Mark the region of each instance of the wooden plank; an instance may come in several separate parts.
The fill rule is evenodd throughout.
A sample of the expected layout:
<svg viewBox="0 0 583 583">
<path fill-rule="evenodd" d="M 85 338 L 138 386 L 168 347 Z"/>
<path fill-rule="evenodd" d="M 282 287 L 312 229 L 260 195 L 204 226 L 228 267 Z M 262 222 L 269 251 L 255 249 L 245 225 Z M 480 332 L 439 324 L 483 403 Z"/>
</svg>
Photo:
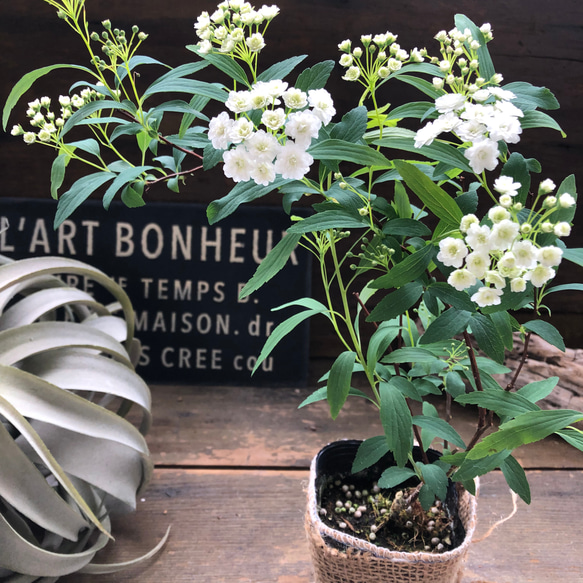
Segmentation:
<svg viewBox="0 0 583 583">
<path fill-rule="evenodd" d="M 361 439 L 384 434 L 376 409 L 364 399 L 351 399 L 335 421 L 331 420 L 326 402 L 315 403 L 299 410 L 298 406 L 312 390 L 306 389 L 285 389 L 157 385 L 152 387 L 154 420 L 153 427 L 148 440 L 155 462 L 167 466 L 191 466 L 222 467 L 229 466 L 306 468 L 319 448 L 333 440 L 348 438 Z M 515 454 L 527 468 L 583 468 L 583 455 L 558 438 L 520 448 Z M 476 409 L 456 407 L 453 424 L 467 443 L 475 429 Z M 436 400 L 437 408 L 443 411 L 443 404 Z"/>
<path fill-rule="evenodd" d="M 158 470 L 134 516 L 115 521 L 114 530 L 117 540 L 98 560 L 104 562 L 127 560 L 146 551 L 159 541 L 168 525 L 172 526 L 171 538 L 158 556 L 142 566 L 116 574 L 101 576 L 70 576 L 62 579 L 63 583 L 120 583 L 139 580 L 143 583 L 166 581 L 177 583 L 265 583 L 308 583 L 312 578 L 303 526 L 306 471 L 198 470 Z M 583 566 L 575 537 L 568 534 L 578 527 L 573 524 L 583 504 L 583 471 L 529 472 L 534 502 L 528 507 L 520 501 L 518 513 L 510 520 L 497 528 L 489 538 L 473 545 L 463 583 L 546 583 L 558 581 L 573 583 L 583 581 Z M 501 473 L 494 473 L 483 479 L 479 499 L 479 521 L 477 539 L 495 522 L 510 513 L 513 504 Z"/>
</svg>

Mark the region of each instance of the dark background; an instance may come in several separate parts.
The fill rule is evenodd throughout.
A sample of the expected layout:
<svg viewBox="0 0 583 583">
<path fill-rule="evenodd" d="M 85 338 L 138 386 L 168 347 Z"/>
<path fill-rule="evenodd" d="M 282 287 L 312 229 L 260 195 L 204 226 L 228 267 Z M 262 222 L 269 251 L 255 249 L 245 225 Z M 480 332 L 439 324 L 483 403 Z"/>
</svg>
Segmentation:
<svg viewBox="0 0 583 583">
<path fill-rule="evenodd" d="M 431 54 L 437 54 L 439 44 L 431 39 L 440 29 L 452 29 L 455 12 L 464 13 L 479 25 L 490 21 L 495 38 L 489 46 L 496 70 L 504 75 L 505 82 L 524 81 L 549 87 L 558 99 L 562 109 L 551 113 L 567 133 L 565 140 L 554 130 L 525 130 L 519 149 L 524 156 L 537 158 L 543 166 L 542 178 L 551 178 L 558 184 L 572 172 L 581 182 L 583 153 L 583 119 L 581 108 L 583 93 L 583 3 L 579 0 L 499 0 L 477 1 L 418 0 L 414 2 L 366 0 L 279 0 L 281 12 L 270 25 L 261 59 L 264 66 L 296 54 L 309 54 L 305 67 L 327 59 L 338 60 L 337 44 L 347 38 L 358 40 L 361 34 L 392 31 L 404 49 L 427 46 Z M 3 2 L 0 20 L 0 100 L 3 104 L 13 84 L 25 73 L 35 68 L 59 62 L 86 64 L 86 54 L 72 30 L 56 17 L 55 9 L 40 0 L 21 0 L 17 2 Z M 187 62 L 193 55 L 183 47 L 196 42 L 193 25 L 202 10 L 213 11 L 217 4 L 198 0 L 127 0 L 115 3 L 110 0 L 87 0 L 86 5 L 93 30 L 101 31 L 100 21 L 108 17 L 115 26 L 129 30 L 134 23 L 150 35 L 140 52 L 174 66 Z M 25 146 L 21 139 L 3 133 L 0 137 L 1 196 L 47 197 L 52 152 L 39 146 Z M 206 203 L 227 193 L 229 185 L 218 168 L 213 172 L 196 175 L 178 195 L 162 187 L 148 192 L 149 200 L 162 201 L 178 200 Z M 581 323 L 582 303 L 579 294 L 564 294 L 552 300 L 553 322 L 563 333 L 569 346 L 583 346 Z M 10 119 L 9 130 L 15 122 L 25 122 L 26 101 L 47 94 L 56 99 L 77 77 L 59 71 L 36 85 Z M 328 86 L 340 115 L 355 105 L 356 89 L 340 79 L 342 72 L 337 65 Z M 314 358 L 330 356 L 333 351 L 328 329 L 313 326 L 311 336 L 311 353 Z M 397 105 L 420 96 L 402 83 L 386 86 L 383 99 Z M 557 282 L 581 281 L 581 268 L 563 266 Z M 568 244 L 577 247 L 583 247 L 583 231 L 577 223 Z"/>
</svg>

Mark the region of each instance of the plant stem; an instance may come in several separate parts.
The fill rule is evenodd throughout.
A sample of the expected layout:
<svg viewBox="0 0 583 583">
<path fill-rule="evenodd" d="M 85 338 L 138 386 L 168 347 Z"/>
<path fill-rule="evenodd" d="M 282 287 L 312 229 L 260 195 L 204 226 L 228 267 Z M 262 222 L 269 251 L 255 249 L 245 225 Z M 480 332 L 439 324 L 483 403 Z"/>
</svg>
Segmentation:
<svg viewBox="0 0 583 583">
<path fill-rule="evenodd" d="M 516 382 L 521 371 L 525 363 L 527 356 L 528 349 L 531 336 L 531 332 L 528 332 L 525 337 L 523 352 L 520 362 L 517 368 L 513 377 L 504 390 L 509 391 L 514 390 Z"/>
</svg>

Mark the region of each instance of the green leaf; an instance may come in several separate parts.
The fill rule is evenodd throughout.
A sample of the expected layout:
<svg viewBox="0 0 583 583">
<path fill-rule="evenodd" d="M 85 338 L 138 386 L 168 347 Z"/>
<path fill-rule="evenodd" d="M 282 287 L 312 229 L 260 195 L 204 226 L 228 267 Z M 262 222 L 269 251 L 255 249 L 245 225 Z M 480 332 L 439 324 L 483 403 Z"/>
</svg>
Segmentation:
<svg viewBox="0 0 583 583">
<path fill-rule="evenodd" d="M 64 180 L 67 162 L 68 158 L 67 154 L 60 154 L 54 159 L 51 169 L 51 185 L 50 189 L 51 191 L 51 195 L 54 200 L 58 199 L 58 189 L 61 187 Z"/>
<path fill-rule="evenodd" d="M 412 469 L 404 467 L 391 466 L 383 472 L 378 481 L 378 487 L 388 489 L 393 488 L 401 484 L 410 478 L 417 476 Z"/>
<path fill-rule="evenodd" d="M 447 493 L 448 481 L 448 477 L 445 470 L 437 464 L 426 464 L 419 462 L 417 465 L 421 471 L 423 478 L 423 480 L 428 489 L 432 492 L 435 497 L 441 500 L 445 500 Z"/>
<path fill-rule="evenodd" d="M 505 355 L 504 341 L 489 316 L 478 313 L 473 313 L 470 322 L 472 333 L 479 347 L 490 357 L 498 363 L 503 363 Z"/>
<path fill-rule="evenodd" d="M 412 427 L 412 420 L 410 411 L 406 399 L 398 389 L 392 385 L 388 383 L 381 382 L 379 386 L 380 398 L 380 416 L 389 449 L 393 453 L 396 462 L 399 467 L 405 466 L 413 446 Z"/>
<path fill-rule="evenodd" d="M 86 152 L 98 158 L 100 157 L 100 148 L 99 143 L 94 139 L 90 138 L 84 140 L 72 142 L 66 145 L 69 147 L 77 148 Z"/>
<path fill-rule="evenodd" d="M 525 112 L 523 117 L 520 120 L 520 124 L 523 129 L 538 128 L 548 128 L 556 130 L 560 132 L 563 138 L 567 136 L 560 126 L 552 117 L 545 113 L 534 110 L 530 110 Z"/>
<path fill-rule="evenodd" d="M 255 365 L 252 371 L 252 375 L 256 371 L 261 364 L 269 355 L 281 340 L 301 323 L 312 316 L 317 314 L 322 313 L 320 310 L 308 309 L 292 316 L 279 324 L 272 332 L 267 339 L 263 347 Z"/>
<path fill-rule="evenodd" d="M 466 329 L 472 316 L 472 312 L 450 308 L 444 312 L 430 324 L 426 331 L 419 339 L 419 344 L 429 344 L 445 340 L 449 340 Z"/>
<path fill-rule="evenodd" d="M 326 139 L 313 145 L 306 151 L 316 160 L 333 160 L 350 162 L 364 166 L 371 166 L 381 168 L 386 168 L 390 167 L 390 163 L 388 159 L 374 149 L 366 145 L 356 144 L 342 140 L 334 139 Z"/>
<path fill-rule="evenodd" d="M 240 293 L 239 298 L 243 299 L 261 287 L 281 270 L 285 265 L 301 238 L 301 234 L 294 234 L 287 233 L 279 242 L 268 254 L 260 264 L 252 277 L 245 285 Z"/>
<path fill-rule="evenodd" d="M 495 390 L 475 391 L 471 393 L 461 395 L 455 399 L 457 403 L 466 404 L 472 404 L 485 409 L 493 411 L 500 417 L 514 417 L 530 411 L 537 411 L 541 409 L 525 397 L 518 393 L 514 393 L 500 389 Z"/>
<path fill-rule="evenodd" d="M 112 184 L 108 188 L 103 197 L 103 205 L 106 210 L 108 209 L 116 193 L 121 189 L 149 170 L 153 168 L 153 166 L 139 166 L 137 167 L 131 167 L 123 171 L 116 176 Z M 143 202 L 138 206 L 143 206 Z"/>
<path fill-rule="evenodd" d="M 422 396 L 415 385 L 411 381 L 406 378 L 402 376 L 394 376 L 389 380 L 389 384 L 397 389 L 407 398 L 420 402 L 422 401 Z"/>
<path fill-rule="evenodd" d="M 403 218 L 397 218 L 388 221 L 383 227 L 383 233 L 388 235 L 412 237 L 426 237 L 431 235 L 431 231 L 427 226 L 415 219 Z"/>
<path fill-rule="evenodd" d="M 86 67 L 72 64 L 55 64 L 34 70 L 24 75 L 13 87 L 4 105 L 2 119 L 2 128 L 6 130 L 10 114 L 13 109 L 24 94 L 28 91 L 35 81 L 53 71 L 64 68 L 75 69 L 83 71 L 94 77 L 94 73 Z"/>
<path fill-rule="evenodd" d="M 129 102 L 120 102 L 109 100 L 100 100 L 96 101 L 92 101 L 84 105 L 69 117 L 65 123 L 60 133 L 60 139 L 63 139 L 66 134 L 77 125 L 93 114 L 105 110 L 118 110 L 128 112 L 132 117 L 135 112 L 134 106 Z"/>
<path fill-rule="evenodd" d="M 330 132 L 330 137 L 333 139 L 337 139 L 349 142 L 355 143 L 362 139 L 367 127 L 367 111 L 366 107 L 362 106 L 351 110 L 343 116 L 342 121 L 335 125 Z"/>
<path fill-rule="evenodd" d="M 517 493 L 526 504 L 530 504 L 531 500 L 531 496 L 529 484 L 524 470 L 518 461 L 510 454 L 499 466 L 502 471 L 508 485 L 513 491 Z"/>
<path fill-rule="evenodd" d="M 137 185 L 127 184 L 123 189 L 120 197 L 122 202 L 126 207 L 131 208 L 138 208 L 146 205 L 143 199 L 143 183 L 138 183 Z"/>
<path fill-rule="evenodd" d="M 460 150 L 446 143 L 436 140 L 432 144 L 419 148 L 415 147 L 415 132 L 404 128 L 383 128 L 383 139 L 377 139 L 372 142 L 375 145 L 397 150 L 401 150 L 424 156 L 429 159 L 445 163 L 452 167 L 461 169 L 462 171 L 472 172 L 467 160 L 463 155 Z"/>
<path fill-rule="evenodd" d="M 331 367 L 327 385 L 327 398 L 332 419 L 336 419 L 348 396 L 352 377 L 356 354 L 351 351 L 345 351 L 339 355 Z"/>
<path fill-rule="evenodd" d="M 366 321 L 372 322 L 379 321 L 388 321 L 404 313 L 416 304 L 423 292 L 423 286 L 417 282 L 411 282 L 384 297 L 377 305 L 367 317 Z"/>
<path fill-rule="evenodd" d="M 517 201 L 525 206 L 531 183 L 531 177 L 526 159 L 519 152 L 513 152 L 508 159 L 501 171 L 501 175 L 512 177 L 515 181 L 520 183 L 522 185 L 518 190 L 518 195 L 515 197 Z"/>
<path fill-rule="evenodd" d="M 360 444 L 351 469 L 353 474 L 368 468 L 377 462 L 389 452 L 387 444 L 386 438 L 384 435 L 370 438 L 365 440 Z"/>
<path fill-rule="evenodd" d="M 577 449 L 583 452 L 583 432 L 574 428 L 570 428 L 566 429 L 555 432 L 563 439 L 568 443 Z"/>
<path fill-rule="evenodd" d="M 513 333 L 511 317 L 506 311 L 501 311 L 490 314 L 490 318 L 499 335 L 503 342 L 506 349 L 511 350 L 513 347 Z"/>
<path fill-rule="evenodd" d="M 59 201 L 54 221 L 54 227 L 55 229 L 66 219 L 95 191 L 101 186 L 107 182 L 114 179 L 116 175 L 111 172 L 97 172 L 85 176 L 76 181 L 67 192 L 62 195 Z"/>
<path fill-rule="evenodd" d="M 446 392 L 450 394 L 454 399 L 459 396 L 465 394 L 466 390 L 466 386 L 460 374 L 456 371 L 451 371 L 446 374 L 444 381 L 445 387 Z"/>
<path fill-rule="evenodd" d="M 434 85 L 430 82 L 420 78 L 413 76 L 401 74 L 396 76 L 400 81 L 404 82 L 413 86 L 426 95 L 435 100 L 443 94 L 442 92 L 436 89 Z"/>
<path fill-rule="evenodd" d="M 212 65 L 219 70 L 226 74 L 232 79 L 250 89 L 251 87 L 244 69 L 229 55 L 225 55 L 213 52 L 214 53 L 201 53 L 197 45 L 187 45 L 186 48 L 191 51 L 196 53 L 200 57 Z"/>
<path fill-rule="evenodd" d="M 472 312 L 476 311 L 476 305 L 471 300 L 468 293 L 456 290 L 453 286 L 445 282 L 436 282 L 427 287 L 427 291 L 430 295 L 440 299 L 444 304 L 449 305 L 457 309 Z"/>
<path fill-rule="evenodd" d="M 520 395 L 533 403 L 545 398 L 550 395 L 558 383 L 559 381 L 559 377 L 556 376 L 550 377 L 540 381 L 536 381 L 529 383 L 518 390 L 516 394 Z"/>
<path fill-rule="evenodd" d="M 270 81 L 276 79 L 283 79 L 297 67 L 308 55 L 302 55 L 289 58 L 273 65 L 264 71 L 257 77 L 256 81 Z"/>
<path fill-rule="evenodd" d="M 499 467 L 510 454 L 510 450 L 503 450 L 494 454 L 485 456 L 479 459 L 470 459 L 469 454 L 474 450 L 470 450 L 465 457 L 464 461 L 460 465 L 457 471 L 450 477 L 454 481 L 464 483 L 477 477 L 485 474 Z M 450 456 L 445 456 L 441 459 L 448 461 Z"/>
<path fill-rule="evenodd" d="M 513 92 L 517 97 L 511 102 L 525 112 L 539 108 L 550 110 L 559 109 L 559 104 L 552 92 L 548 89 L 544 87 L 538 87 L 526 82 L 514 82 L 503 86 L 504 89 Z"/>
<path fill-rule="evenodd" d="M 550 288 L 545 289 L 545 295 L 553 292 L 564 291 L 583 291 L 583 284 L 575 283 L 565 284 L 560 285 Z M 583 265 L 583 253 L 581 259 Z M 566 258 L 565 252 L 563 255 Z M 574 249 L 569 251 L 575 251 Z"/>
<path fill-rule="evenodd" d="M 321 401 L 327 400 L 327 385 L 318 389 L 305 399 L 298 405 L 298 409 L 306 406 L 313 403 Z M 374 403 L 374 400 L 365 393 L 356 388 L 351 387 L 349 391 L 349 396 L 354 396 L 358 397 L 363 398 Z"/>
<path fill-rule="evenodd" d="M 369 224 L 366 217 L 355 216 L 354 214 L 343 210 L 327 210 L 317 213 L 303 220 L 297 222 L 288 229 L 288 233 L 301 234 L 316 231 L 323 231 L 329 229 L 339 229 L 368 228 Z"/>
<path fill-rule="evenodd" d="M 307 91 L 324 88 L 336 63 L 332 59 L 318 63 L 310 68 L 306 69 L 299 74 L 294 86 L 299 89 L 307 93 Z"/>
<path fill-rule="evenodd" d="M 386 120 L 413 118 L 422 119 L 429 111 L 436 108 L 434 103 L 423 101 L 425 102 L 411 102 L 395 108 L 387 114 Z"/>
<path fill-rule="evenodd" d="M 468 453 L 468 459 L 477 459 L 494 454 L 506 449 L 512 450 L 522 445 L 538 441 L 583 419 L 583 413 L 571 410 L 543 410 L 524 413 L 513 419 L 502 424 L 498 431 L 486 437 Z"/>
<path fill-rule="evenodd" d="M 177 93 L 186 93 L 191 95 L 202 96 L 224 103 L 228 97 L 228 93 L 221 85 L 192 79 L 170 77 L 165 79 L 160 78 L 148 87 L 142 96 L 144 100 L 148 97 L 156 94 Z"/>
<path fill-rule="evenodd" d="M 445 191 L 438 186 L 426 175 L 414 166 L 406 162 L 398 160 L 395 165 L 406 184 L 421 200 L 426 207 L 436 216 L 443 221 L 452 229 L 458 229 L 463 215 L 461 210 L 452 197 Z"/>
<path fill-rule="evenodd" d="M 405 347 L 393 351 L 383 358 L 383 363 L 431 363 L 438 359 L 432 353 L 424 348 L 409 347 Z"/>
<path fill-rule="evenodd" d="M 384 354 L 391 342 L 398 336 L 399 330 L 398 326 L 387 325 L 383 326 L 381 325 L 375 331 L 371 337 L 367 347 L 366 368 L 369 373 L 373 373 L 380 357 Z"/>
<path fill-rule="evenodd" d="M 463 440 L 456 430 L 448 423 L 443 419 L 436 417 L 424 415 L 417 415 L 412 418 L 412 424 L 428 430 L 435 436 L 441 438 L 461 448 L 465 449 L 466 446 Z"/>
<path fill-rule="evenodd" d="M 394 205 L 395 205 L 397 212 L 399 218 L 404 219 L 410 219 L 413 214 L 408 195 L 404 186 L 401 181 L 396 181 L 395 184 Z"/>
<path fill-rule="evenodd" d="M 252 181 L 240 182 L 235 185 L 227 195 L 218 200 L 212 201 L 207 208 L 207 216 L 209 224 L 213 225 L 223 219 L 235 212 L 241 204 L 252 201 L 267 195 L 288 182 L 286 179 L 278 179 L 266 186 L 261 186 Z"/>
<path fill-rule="evenodd" d="M 523 327 L 527 330 L 536 334 L 549 343 L 564 352 L 566 349 L 563 338 L 557 329 L 551 324 L 542 320 L 533 320 L 523 324 Z"/>
<path fill-rule="evenodd" d="M 398 288 L 420 277 L 425 271 L 433 259 L 436 251 L 435 247 L 430 244 L 409 255 L 402 261 L 398 263 L 390 269 L 389 273 L 375 280 L 371 285 L 374 289 L 389 289 L 394 287 Z"/>
<path fill-rule="evenodd" d="M 487 42 L 481 30 L 466 16 L 462 14 L 456 14 L 454 19 L 457 30 L 464 31 L 467 27 L 470 31 L 473 39 L 479 42 L 480 46 L 477 51 L 477 59 L 479 63 L 479 75 L 488 81 L 494 76 L 496 72 L 487 46 Z"/>
</svg>

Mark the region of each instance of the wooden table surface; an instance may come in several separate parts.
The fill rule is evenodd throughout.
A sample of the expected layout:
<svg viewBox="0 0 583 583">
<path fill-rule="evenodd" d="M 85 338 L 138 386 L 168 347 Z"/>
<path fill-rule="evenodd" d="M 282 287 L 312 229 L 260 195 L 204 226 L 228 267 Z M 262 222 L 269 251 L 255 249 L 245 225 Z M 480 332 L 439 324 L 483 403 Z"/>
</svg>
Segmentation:
<svg viewBox="0 0 583 583">
<path fill-rule="evenodd" d="M 153 392 L 154 425 L 148 439 L 156 465 L 153 480 L 138 502 L 137 513 L 114 520 L 113 532 L 117 542 L 108 546 L 95 562 L 108 563 L 130 560 L 154 546 L 171 525 L 170 539 L 157 556 L 136 567 L 109 575 L 72 575 L 62 579 L 63 583 L 118 583 L 132 581 L 186 583 L 308 583 L 313 582 L 303 527 L 304 494 L 310 460 L 320 447 L 338 438 L 365 438 L 382 433 L 374 411 L 364 400 L 353 400 L 334 422 L 329 419 L 324 402 L 296 410 L 309 390 L 229 387 L 155 386 Z M 583 503 L 583 454 L 552 438 L 519 450 L 516 455 L 527 469 L 533 497 L 530 507 L 520 501 L 515 516 L 497 528 L 487 539 L 479 541 L 493 523 L 512 512 L 512 498 L 501 473 L 494 473 L 482 479 L 478 507 L 478 529 L 462 583 L 583 583 L 583 555 L 579 544 Z M 464 438 L 471 434 L 474 411 L 462 411 L 455 425 Z"/>
</svg>

